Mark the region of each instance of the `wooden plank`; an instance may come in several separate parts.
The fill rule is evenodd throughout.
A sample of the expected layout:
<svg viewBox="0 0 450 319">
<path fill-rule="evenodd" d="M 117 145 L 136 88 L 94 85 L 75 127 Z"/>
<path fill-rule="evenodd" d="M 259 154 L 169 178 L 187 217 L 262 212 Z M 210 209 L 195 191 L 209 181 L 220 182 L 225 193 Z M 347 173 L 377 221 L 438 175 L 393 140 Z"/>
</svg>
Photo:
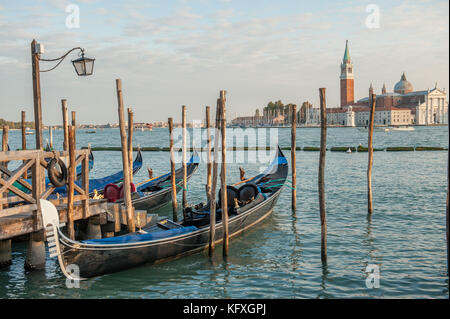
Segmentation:
<svg viewBox="0 0 450 319">
<path fill-rule="evenodd" d="M 49 187 L 40 195 L 40 199 L 47 199 L 47 197 L 51 195 L 56 188 L 57 187 L 52 186 L 50 187 Z"/>
<path fill-rule="evenodd" d="M 81 195 L 84 195 L 85 193 L 85 192 L 81 187 L 74 183 L 73 187 L 75 188 L 73 189 Z M 75 165 L 74 167 L 76 167 Z"/>
<path fill-rule="evenodd" d="M 10 177 L 10 176 L 14 175 L 15 172 L 10 171 L 10 170 L 5 167 L 1 165 L 0 166 L 0 171 Z M 16 180 L 19 183 L 23 186 L 29 189 L 30 190 L 32 190 L 32 186 L 26 181 L 20 178 Z M 24 162 L 27 160 L 23 161 Z M 34 162 L 33 160 L 32 162 Z"/>
<path fill-rule="evenodd" d="M 30 203 L 36 203 L 35 199 L 31 196 L 25 193 L 19 189 L 12 185 L 11 184 L 8 188 L 8 190 L 12 192 L 18 196 L 22 198 L 26 201 Z M 3 185 L 3 186 L 7 184 L 7 182 L 0 178 L 0 184 Z"/>
<path fill-rule="evenodd" d="M 6 191 L 12 184 L 20 178 L 21 178 L 22 174 L 28 170 L 33 164 L 33 161 L 29 160 L 24 163 L 16 170 L 15 170 L 13 175 L 9 177 L 5 184 L 0 188 L 0 193 L 2 193 Z M 0 176 L 0 180 L 5 181 L 1 178 Z"/>
<path fill-rule="evenodd" d="M 29 212 L 20 213 L 9 216 L 2 217 L 0 213 L 0 240 L 7 239 L 18 236 L 41 230 L 43 230 L 42 223 L 38 223 L 35 229 L 34 224 L 34 212 L 28 211 Z M 88 217 L 97 215 L 109 211 L 107 203 L 105 200 L 90 200 L 90 213 Z M 79 220 L 83 218 L 83 207 L 81 202 L 76 202 L 74 205 L 74 220 Z M 59 213 L 61 223 L 67 223 L 67 205 L 62 206 L 56 206 Z"/>
<path fill-rule="evenodd" d="M 0 212 L 0 216 L 1 218 L 15 215 L 15 214 L 19 214 L 23 213 L 30 212 L 37 209 L 37 205 L 35 204 L 31 204 L 29 205 L 25 205 L 17 206 L 9 208 L 4 209 Z"/>
</svg>

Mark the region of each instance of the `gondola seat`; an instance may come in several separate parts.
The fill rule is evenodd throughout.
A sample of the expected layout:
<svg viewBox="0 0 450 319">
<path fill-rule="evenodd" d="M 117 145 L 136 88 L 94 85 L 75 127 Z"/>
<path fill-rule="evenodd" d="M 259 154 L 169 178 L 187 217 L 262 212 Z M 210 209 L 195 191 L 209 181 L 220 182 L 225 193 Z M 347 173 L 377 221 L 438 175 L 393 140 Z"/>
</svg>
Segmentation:
<svg viewBox="0 0 450 319">
<path fill-rule="evenodd" d="M 238 191 L 238 198 L 240 202 L 246 203 L 256 198 L 256 197 L 259 192 L 257 185 L 252 183 L 248 183 L 240 187 Z"/>
<path fill-rule="evenodd" d="M 238 208 L 236 208 L 236 214 L 239 214 L 246 211 L 251 208 L 257 205 L 265 200 L 265 198 L 262 193 L 258 193 L 254 199 L 247 204 Z"/>
<path fill-rule="evenodd" d="M 229 215 L 234 213 L 235 203 L 235 199 L 239 200 L 239 191 L 234 186 L 228 185 L 227 186 L 227 203 L 228 213 Z M 217 211 L 221 211 L 222 203 L 222 191 L 220 188 L 219 193 L 219 198 L 217 206 Z"/>
</svg>

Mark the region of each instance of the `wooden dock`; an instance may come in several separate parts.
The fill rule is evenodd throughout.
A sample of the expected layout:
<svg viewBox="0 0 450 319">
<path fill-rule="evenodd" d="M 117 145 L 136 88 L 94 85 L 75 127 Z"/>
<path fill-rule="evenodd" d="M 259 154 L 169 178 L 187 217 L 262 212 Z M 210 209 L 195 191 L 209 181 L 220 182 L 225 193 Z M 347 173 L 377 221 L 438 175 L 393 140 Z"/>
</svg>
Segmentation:
<svg viewBox="0 0 450 319">
<path fill-rule="evenodd" d="M 101 238 L 114 236 L 123 226 L 128 224 L 127 211 L 123 205 L 108 202 L 104 199 L 91 199 L 89 195 L 89 150 L 75 150 L 75 156 L 74 167 L 82 164 L 81 182 L 82 187 L 74 184 L 73 206 L 68 205 L 68 197 L 60 198 L 49 198 L 56 188 L 50 183 L 45 186 L 45 171 L 48 166 L 48 160 L 56 157 L 69 164 L 69 151 L 60 151 L 46 152 L 42 150 L 25 150 L 21 151 L 6 151 L 0 152 L 0 268 L 11 265 L 11 241 L 20 236 L 29 235 L 29 246 L 25 268 L 30 269 L 42 269 L 45 265 L 45 249 L 42 220 L 40 210 L 40 199 L 47 199 L 56 206 L 60 216 L 60 221 L 70 227 L 69 218 L 75 222 L 73 231 L 82 229 L 80 222 L 88 225 L 86 229 L 77 232 L 77 237 L 83 239 Z M 147 218 L 147 211 L 141 211 L 135 210 L 134 215 L 136 227 L 141 228 L 151 220 L 151 216 Z M 14 161 L 22 163 L 12 171 L 7 168 Z M 31 180 L 23 178 L 28 170 L 32 170 Z"/>
</svg>

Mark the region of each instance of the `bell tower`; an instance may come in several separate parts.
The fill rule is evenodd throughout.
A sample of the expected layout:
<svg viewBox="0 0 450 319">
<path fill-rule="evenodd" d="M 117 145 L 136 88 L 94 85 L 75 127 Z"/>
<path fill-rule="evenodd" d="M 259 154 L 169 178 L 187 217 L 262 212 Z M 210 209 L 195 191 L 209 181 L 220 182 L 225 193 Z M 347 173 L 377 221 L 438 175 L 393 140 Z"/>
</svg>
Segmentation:
<svg viewBox="0 0 450 319">
<path fill-rule="evenodd" d="M 353 65 L 350 58 L 348 46 L 348 40 L 346 40 L 346 45 L 343 60 L 341 64 L 340 85 L 341 108 L 348 105 L 354 103 L 354 82 Z"/>
</svg>

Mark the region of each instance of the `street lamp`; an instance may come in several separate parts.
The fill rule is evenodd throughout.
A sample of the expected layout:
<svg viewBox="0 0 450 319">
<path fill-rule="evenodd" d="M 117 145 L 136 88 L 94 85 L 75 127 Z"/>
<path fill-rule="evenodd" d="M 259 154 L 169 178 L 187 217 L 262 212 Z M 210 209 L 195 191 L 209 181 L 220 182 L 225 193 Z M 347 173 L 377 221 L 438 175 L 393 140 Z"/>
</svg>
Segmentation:
<svg viewBox="0 0 450 319">
<path fill-rule="evenodd" d="M 40 78 L 40 72 L 48 72 L 53 70 L 58 67 L 67 56 L 72 52 L 78 50 L 81 57 L 71 61 L 78 76 L 85 76 L 92 75 L 95 59 L 84 57 L 84 49 L 80 47 L 73 48 L 66 52 L 63 56 L 53 59 L 43 59 L 39 56 L 44 52 L 43 45 L 38 43 L 34 39 L 31 43 L 32 68 L 33 88 L 34 112 L 35 116 L 35 123 L 36 149 L 43 149 L 42 136 L 42 114 L 41 101 Z M 40 70 L 39 61 L 50 62 L 57 62 L 56 65 L 49 69 L 45 70 Z"/>
<path fill-rule="evenodd" d="M 71 61 L 73 63 L 76 73 L 77 71 L 78 76 L 85 76 L 92 75 L 93 71 L 94 63 L 95 59 L 90 58 L 86 58 L 84 55 L 84 51 L 82 51 L 82 57 Z"/>
</svg>

